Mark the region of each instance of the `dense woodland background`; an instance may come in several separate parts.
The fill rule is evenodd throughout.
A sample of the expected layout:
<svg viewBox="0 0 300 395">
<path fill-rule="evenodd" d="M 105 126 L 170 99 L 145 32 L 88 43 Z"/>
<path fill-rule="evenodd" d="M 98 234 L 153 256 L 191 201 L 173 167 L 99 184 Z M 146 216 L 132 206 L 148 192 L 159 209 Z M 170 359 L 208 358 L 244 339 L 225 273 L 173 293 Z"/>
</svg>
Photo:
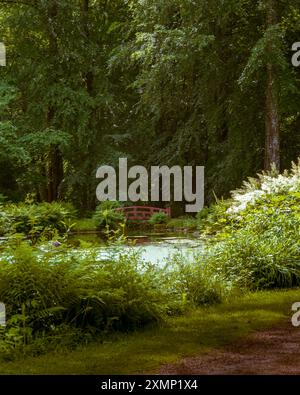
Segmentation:
<svg viewBox="0 0 300 395">
<path fill-rule="evenodd" d="M 245 178 L 270 167 L 272 162 L 282 169 L 289 167 L 292 160 L 296 160 L 300 151 L 300 68 L 292 67 L 292 43 L 300 40 L 300 0 L 294 0 L 84 0 L 0 0 L 0 41 L 5 43 L 7 50 L 7 67 L 0 67 L 0 192 L 12 200 L 23 200 L 28 193 L 35 194 L 37 201 L 70 200 L 83 211 L 94 209 L 96 202 L 96 168 L 104 163 L 117 166 L 119 157 L 127 157 L 131 165 L 197 165 L 206 167 L 206 194 L 207 202 L 213 199 L 213 195 L 225 196 Z"/>
</svg>

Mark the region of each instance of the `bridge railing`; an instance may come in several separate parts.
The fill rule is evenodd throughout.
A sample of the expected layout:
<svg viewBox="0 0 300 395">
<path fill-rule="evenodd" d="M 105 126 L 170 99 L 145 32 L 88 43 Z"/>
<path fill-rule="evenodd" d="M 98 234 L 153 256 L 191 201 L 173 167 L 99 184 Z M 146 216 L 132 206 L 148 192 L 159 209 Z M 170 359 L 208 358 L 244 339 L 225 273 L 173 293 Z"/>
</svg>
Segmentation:
<svg viewBox="0 0 300 395">
<path fill-rule="evenodd" d="M 140 206 L 127 206 L 129 207 L 125 207 L 117 208 L 116 211 L 120 211 L 123 212 L 126 217 L 127 220 L 144 221 L 145 221 L 149 220 L 154 213 L 164 212 L 166 214 L 170 217 L 171 217 L 171 208 L 160 208 L 156 207 Z"/>
</svg>

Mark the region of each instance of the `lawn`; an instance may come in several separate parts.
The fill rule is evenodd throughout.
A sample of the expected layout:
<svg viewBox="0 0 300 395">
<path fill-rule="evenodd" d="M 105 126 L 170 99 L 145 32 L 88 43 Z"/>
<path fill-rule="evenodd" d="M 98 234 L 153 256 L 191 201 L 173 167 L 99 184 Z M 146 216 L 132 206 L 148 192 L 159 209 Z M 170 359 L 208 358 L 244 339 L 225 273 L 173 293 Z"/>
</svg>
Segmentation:
<svg viewBox="0 0 300 395">
<path fill-rule="evenodd" d="M 255 331 L 267 328 L 290 319 L 292 303 L 300 300 L 300 289 L 251 293 L 235 298 L 216 306 L 194 310 L 183 316 L 170 319 L 163 325 L 146 329 L 144 331 L 111 337 L 102 343 L 93 343 L 86 346 L 81 346 L 74 351 L 61 350 L 36 357 L 22 358 L 12 362 L 0 362 L 0 374 L 129 374 L 154 373 L 162 364 L 176 362 L 182 357 L 195 355 L 236 341 Z"/>
</svg>

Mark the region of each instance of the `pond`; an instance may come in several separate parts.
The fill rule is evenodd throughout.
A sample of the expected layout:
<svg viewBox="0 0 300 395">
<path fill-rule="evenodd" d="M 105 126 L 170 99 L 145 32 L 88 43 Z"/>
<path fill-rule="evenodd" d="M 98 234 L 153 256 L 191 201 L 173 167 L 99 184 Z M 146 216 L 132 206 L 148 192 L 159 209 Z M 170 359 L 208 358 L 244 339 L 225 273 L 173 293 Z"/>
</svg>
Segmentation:
<svg viewBox="0 0 300 395">
<path fill-rule="evenodd" d="M 196 236 L 183 234 L 142 234 L 140 233 L 135 235 L 131 233 L 128 237 L 128 243 L 115 247 L 111 247 L 105 244 L 101 238 L 91 234 L 85 234 L 73 236 L 71 240 L 81 242 L 82 246 L 86 243 L 90 243 L 93 248 L 97 250 L 97 258 L 102 259 L 108 258 L 111 255 L 112 251 L 117 255 L 126 252 L 138 252 L 144 261 L 159 265 L 164 264 L 173 255 L 178 253 L 182 256 L 187 257 L 193 257 L 193 255 L 203 249 L 203 241 L 199 240 Z"/>
</svg>

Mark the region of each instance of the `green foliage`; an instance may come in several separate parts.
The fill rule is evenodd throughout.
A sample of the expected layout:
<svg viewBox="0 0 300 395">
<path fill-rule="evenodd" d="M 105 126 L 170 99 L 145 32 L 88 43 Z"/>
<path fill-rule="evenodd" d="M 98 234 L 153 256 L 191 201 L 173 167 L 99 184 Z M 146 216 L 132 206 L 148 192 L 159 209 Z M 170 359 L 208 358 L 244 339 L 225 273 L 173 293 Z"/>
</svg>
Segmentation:
<svg viewBox="0 0 300 395">
<path fill-rule="evenodd" d="M 223 231 L 226 226 L 230 224 L 230 218 L 227 211 L 230 206 L 231 202 L 228 200 L 224 201 L 218 201 L 217 203 L 213 204 L 208 207 L 206 207 L 197 214 L 198 226 L 199 230 L 204 234 L 209 234 L 207 235 L 215 234 L 221 231 Z"/>
<path fill-rule="evenodd" d="M 209 305 L 221 302 L 228 293 L 229 289 L 227 283 L 212 270 L 212 266 L 208 265 L 203 265 L 202 259 L 198 259 L 195 255 L 193 261 L 185 259 L 179 254 L 172 257 L 172 262 L 170 266 L 170 281 L 173 281 L 174 288 L 179 295 L 182 295 L 183 301 L 185 303 L 191 304 L 195 306 Z"/>
<path fill-rule="evenodd" d="M 206 203 L 213 201 L 212 189 L 220 196 L 225 195 L 247 176 L 253 174 L 263 167 L 266 83 L 266 65 L 271 63 L 274 68 L 274 85 L 280 98 L 279 111 L 286 143 L 281 144 L 284 166 L 298 155 L 299 145 L 297 105 L 299 101 L 298 77 L 290 65 L 291 26 L 296 27 L 291 22 L 283 32 L 281 25 L 293 9 L 297 9 L 296 2 L 291 0 L 284 3 L 272 2 L 279 21 L 270 27 L 266 23 L 271 3 L 244 1 L 217 1 L 213 2 L 197 1 L 130 1 L 133 18 L 131 25 L 135 33 L 127 45 L 122 44 L 113 59 L 126 65 L 129 58 L 137 72 L 132 86 L 139 92 L 137 110 L 138 130 L 130 136 L 137 158 L 147 163 L 190 164 L 202 164 L 206 166 Z"/>
<path fill-rule="evenodd" d="M 31 237 L 33 241 L 42 236 L 50 240 L 56 233 L 63 235 L 70 229 L 72 219 L 74 219 L 76 212 L 71 204 L 53 203 L 42 203 L 38 204 L 28 203 L 21 203 L 17 204 L 9 204 L 1 206 L 0 215 L 0 228 L 2 234 L 21 233 Z"/>
<path fill-rule="evenodd" d="M 9 81 L 16 93 L 9 102 L 7 93 L 2 102 L 6 105 L 7 127 L 10 140 L 17 140 L 26 153 L 26 167 L 21 163 L 14 173 L 15 189 L 20 188 L 23 193 L 35 191 L 40 199 L 50 201 L 60 198 L 69 199 L 82 209 L 94 210 L 95 204 L 95 170 L 100 163 L 112 161 L 112 156 L 119 157 L 112 136 L 124 133 L 124 126 L 127 122 L 131 98 L 126 91 L 129 82 L 121 77 L 119 73 L 108 72 L 107 64 L 113 47 L 123 42 L 126 35 L 128 7 L 122 0 L 113 2 L 89 1 L 87 9 L 82 1 L 76 2 L 70 0 L 39 2 L 33 7 L 18 1 L 8 10 L 5 4 L 1 4 L 1 38 L 10 49 L 9 57 L 14 61 L 8 63 L 6 68 L 1 68 L 1 73 L 4 81 Z M 29 40 L 24 40 L 25 35 L 30 36 Z M 2 103 L 0 90 L 0 111 Z M 27 20 L 32 21 L 29 28 Z M 0 122 L 0 141 L 2 131 Z M 31 78 L 34 72 L 36 78 Z"/>
<path fill-rule="evenodd" d="M 152 322 L 160 322 L 166 315 L 182 312 L 187 302 L 184 294 L 188 292 L 189 286 L 188 281 L 180 282 L 181 271 L 174 272 L 171 277 L 164 275 L 164 270 L 140 261 L 139 254 L 134 253 L 124 254 L 96 262 L 93 253 L 85 254 L 85 259 L 65 254 L 58 255 L 51 252 L 43 253 L 22 242 L 19 246 L 5 250 L 0 259 L 0 300 L 6 304 L 7 316 L 7 326 L 1 336 L 0 348 L 6 350 L 8 356 L 13 352 L 42 352 L 47 345 L 64 343 L 64 336 L 68 344 L 88 340 L 91 335 L 100 335 L 109 332 L 134 330 Z M 202 295 L 196 279 L 194 279 L 190 297 L 197 303 L 208 303 L 217 300 L 213 291 L 210 295 L 207 281 L 204 295 Z M 189 275 L 185 269 L 184 274 L 186 280 Z M 204 284 L 204 276 L 198 284 Z M 177 284 L 172 282 L 176 278 Z"/>
<path fill-rule="evenodd" d="M 219 235 L 223 241 L 219 241 L 205 252 L 207 254 L 203 259 L 225 278 L 242 288 L 258 289 L 271 288 L 286 288 L 300 285 L 300 246 L 299 242 L 300 220 L 300 208 L 299 165 L 293 165 L 293 170 L 282 175 L 261 174 L 257 180 L 253 179 L 244 184 L 243 188 L 233 193 L 233 201 L 229 202 L 230 206 L 225 213 L 223 221 L 217 220 Z"/>
<path fill-rule="evenodd" d="M 149 220 L 149 222 L 151 225 L 166 224 L 169 218 L 169 216 L 165 213 L 161 211 L 161 212 L 154 213 Z"/>
<path fill-rule="evenodd" d="M 205 356 L 210 349 L 223 348 L 225 344 L 235 344 L 255 332 L 282 325 L 289 321 L 290 307 L 299 296 L 299 289 L 290 290 L 262 291 L 255 293 L 248 293 L 242 296 L 231 299 L 226 302 L 216 306 L 193 309 L 183 316 L 169 318 L 165 325 L 150 327 L 142 331 L 117 337 L 113 336 L 108 337 L 104 343 L 96 340 L 71 352 L 62 347 L 57 348 L 56 352 L 49 353 L 36 357 L 19 358 L 9 363 L 0 360 L 0 370 L 2 374 L 13 375 L 19 374 L 44 375 L 117 375 L 123 374 L 136 375 L 142 372 L 152 373 L 159 370 L 162 365 L 174 364 L 174 357 L 193 356 L 197 349 L 197 354 Z M 138 358 L 128 358 L 128 355 L 138 355 Z"/>
<path fill-rule="evenodd" d="M 300 139 L 299 134 L 299 71 L 291 66 L 291 44 L 299 39 L 299 16 L 297 0 L 262 2 L 246 0 L 233 1 L 145 0 L 88 1 L 88 8 L 82 1 L 76 2 L 70 0 L 38 2 L 35 6 L 16 0 L 11 8 L 1 3 L 0 35 L 7 45 L 9 61 L 6 68 L 1 68 L 2 82 L 0 88 L 0 140 L 2 148 L 0 155 L 0 189 L 12 200 L 20 200 L 29 192 L 35 192 L 40 201 L 70 200 L 85 214 L 95 209 L 96 168 L 102 164 L 116 166 L 120 156 L 128 157 L 132 164 L 206 165 L 206 204 L 213 201 L 213 190 L 220 196 L 225 196 L 244 179 L 263 168 L 265 140 L 267 64 L 274 68 L 274 89 L 278 97 L 278 113 L 281 123 L 282 140 L 281 149 L 282 163 L 284 167 L 299 154 Z M 269 26 L 267 16 L 273 6 L 277 22 Z"/>
<path fill-rule="evenodd" d="M 299 233 L 290 234 L 290 223 L 283 217 L 281 220 L 281 226 L 278 231 L 277 227 L 257 233 L 250 231 L 251 221 L 248 222 L 249 228 L 235 231 L 224 241 L 220 242 L 209 251 L 208 259 L 210 264 L 215 268 L 216 272 L 222 275 L 239 287 L 253 290 L 257 289 L 276 288 L 288 288 L 300 285 L 300 270 L 299 257 L 300 245 L 295 240 L 295 235 Z M 255 226 L 259 220 L 255 218 Z M 264 225 L 264 223 L 260 223 L 259 226 Z M 296 226 L 299 228 L 299 221 Z"/>
<path fill-rule="evenodd" d="M 11 218 L 7 212 L 5 210 L 2 204 L 0 206 L 0 235 L 3 236 L 8 233 L 10 233 L 14 231 L 13 226 L 13 222 Z"/>
<path fill-rule="evenodd" d="M 268 194 L 285 194 L 289 192 L 296 192 L 300 190 L 300 162 L 299 158 L 297 163 L 292 163 L 292 167 L 290 171 L 285 170 L 283 174 L 280 174 L 275 170 L 258 174 L 257 178 L 249 178 L 248 181 L 244 181 L 243 186 L 239 189 L 232 192 L 233 203 L 228 211 L 233 216 L 238 215 L 239 211 L 245 210 L 248 204 L 253 205 L 262 197 Z"/>
<path fill-rule="evenodd" d="M 7 200 L 7 196 L 6 196 L 1 193 L 0 194 L 0 204 L 2 204 L 6 202 Z"/>
<path fill-rule="evenodd" d="M 96 211 L 93 217 L 97 227 L 98 228 L 103 230 L 108 228 L 111 229 L 117 229 L 121 223 L 125 223 L 126 219 L 122 211 L 115 210 L 122 206 L 118 202 L 110 201 L 106 201 L 101 203 L 101 204 L 97 206 Z"/>
<path fill-rule="evenodd" d="M 169 219 L 167 223 L 168 228 L 183 228 L 192 230 L 195 229 L 196 231 L 198 224 L 198 222 L 196 218 L 187 216 L 182 216 L 184 217 L 173 218 Z"/>
<path fill-rule="evenodd" d="M 76 220 L 76 222 L 74 228 L 75 231 L 94 230 L 96 229 L 96 224 L 94 219 L 92 218 L 81 218 L 83 219 Z"/>
</svg>

